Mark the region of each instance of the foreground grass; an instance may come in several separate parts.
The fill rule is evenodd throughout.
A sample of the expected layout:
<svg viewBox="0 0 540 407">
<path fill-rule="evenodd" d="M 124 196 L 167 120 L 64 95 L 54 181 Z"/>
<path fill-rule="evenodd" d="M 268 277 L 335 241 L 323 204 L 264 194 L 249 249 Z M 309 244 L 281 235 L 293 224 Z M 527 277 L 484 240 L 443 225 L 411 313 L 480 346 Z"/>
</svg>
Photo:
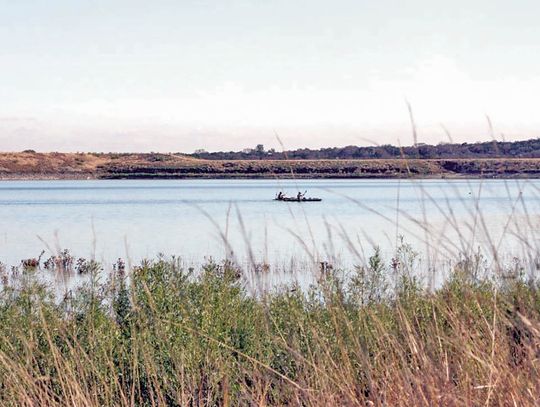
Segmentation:
<svg viewBox="0 0 540 407">
<path fill-rule="evenodd" d="M 389 265 L 376 253 L 365 267 L 357 267 L 344 280 L 330 270 L 319 276 L 317 285 L 307 290 L 292 286 L 259 295 L 248 294 L 243 272 L 231 264 L 208 264 L 198 273 L 183 269 L 178 261 L 161 259 L 140 265 L 126 276 L 122 264 L 103 282 L 92 266 L 81 267 L 80 272 L 89 273 L 83 286 L 62 293 L 42 282 L 40 263 L 27 262 L 25 266 L 4 275 L 0 294 L 0 405 L 7 406 L 295 405 L 389 405 L 539 405 L 540 287 L 515 267 L 511 272 L 499 270 L 487 278 L 478 259 L 458 261 L 444 285 L 428 292 L 412 275 L 409 260 L 397 258 Z"/>
</svg>

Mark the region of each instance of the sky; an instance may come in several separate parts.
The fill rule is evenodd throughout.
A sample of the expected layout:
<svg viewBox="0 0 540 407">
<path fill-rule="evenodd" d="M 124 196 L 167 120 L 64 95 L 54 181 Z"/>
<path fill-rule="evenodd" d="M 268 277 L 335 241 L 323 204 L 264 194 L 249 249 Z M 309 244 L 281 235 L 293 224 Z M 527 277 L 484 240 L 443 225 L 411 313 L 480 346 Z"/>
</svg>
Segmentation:
<svg viewBox="0 0 540 407">
<path fill-rule="evenodd" d="M 31 149 L 42 151 L 153 151 L 236 150 L 262 143 L 269 149 L 385 144 L 413 144 L 407 101 L 412 108 L 420 142 L 475 142 L 495 138 L 510 140 L 526 139 L 540 136 L 540 2 L 536 0 L 411 0 L 407 1 L 321 0 L 232 0 L 228 1 L 148 0 L 0 0 L 0 151 Z M 493 124 L 493 134 L 488 125 L 488 117 Z"/>
</svg>

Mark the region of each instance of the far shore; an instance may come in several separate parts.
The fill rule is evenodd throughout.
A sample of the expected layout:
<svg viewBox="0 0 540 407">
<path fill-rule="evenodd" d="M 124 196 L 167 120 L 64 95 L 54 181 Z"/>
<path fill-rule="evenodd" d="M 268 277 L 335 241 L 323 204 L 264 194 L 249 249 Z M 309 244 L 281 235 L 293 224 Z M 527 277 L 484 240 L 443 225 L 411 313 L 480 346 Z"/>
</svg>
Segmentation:
<svg viewBox="0 0 540 407">
<path fill-rule="evenodd" d="M 123 180 L 193 180 L 197 179 L 202 180 L 264 180 L 279 179 L 284 180 L 291 179 L 314 180 L 350 180 L 354 179 L 359 180 L 401 180 L 405 179 L 418 180 L 440 180 L 495 179 L 508 180 L 531 179 L 540 179 L 540 175 L 520 174 L 502 174 L 494 176 L 458 174 L 442 175 L 436 174 L 420 176 L 416 175 L 402 176 L 404 175 L 386 176 L 364 176 L 360 177 L 346 176 L 319 175 L 315 176 L 297 176 L 293 177 L 289 175 L 281 176 L 277 177 L 273 176 L 240 174 L 234 175 L 197 175 L 199 174 L 176 176 L 169 175 L 161 176 L 157 175 L 127 176 L 113 176 L 109 177 L 91 176 L 84 177 L 80 176 L 73 176 L 61 174 L 55 175 L 45 175 L 41 174 L 29 175 L 25 174 L 17 175 L 7 176 L 0 176 L 0 181 L 94 181 L 98 180 L 102 181 Z"/>
<path fill-rule="evenodd" d="M 117 154 L 109 153 L 47 153 L 21 152 L 19 153 L 0 153 L 0 180 L 76 180 L 109 179 L 394 179 L 423 179 L 488 178 L 511 179 L 540 178 L 540 158 L 423 159 L 368 159 L 258 160 L 214 160 L 200 159 L 180 154 L 134 153 Z"/>
</svg>

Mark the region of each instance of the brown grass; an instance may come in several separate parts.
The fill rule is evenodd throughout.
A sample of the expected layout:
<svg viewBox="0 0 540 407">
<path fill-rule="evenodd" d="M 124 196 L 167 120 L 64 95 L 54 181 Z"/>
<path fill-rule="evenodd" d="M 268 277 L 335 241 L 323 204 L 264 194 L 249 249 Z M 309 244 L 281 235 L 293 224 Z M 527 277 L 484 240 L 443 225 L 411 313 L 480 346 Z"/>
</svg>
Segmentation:
<svg viewBox="0 0 540 407">
<path fill-rule="evenodd" d="M 137 267 L 127 280 L 119 269 L 108 282 L 91 284 L 57 299 L 35 279 L 36 270 L 21 270 L 4 280 L 0 294 L 0 405 L 4 406 L 196 406 L 237 405 L 284 406 L 536 406 L 540 400 L 540 312 L 540 290 L 537 283 L 516 278 L 503 281 L 476 280 L 467 265 L 456 268 L 446 284 L 435 291 L 425 290 L 396 269 L 390 289 L 379 285 L 365 285 L 368 274 L 348 285 L 329 274 L 307 293 L 289 286 L 256 299 L 246 294 L 242 286 L 243 271 L 229 265 L 208 264 L 196 279 L 176 263 L 162 260 Z M 377 273 L 377 260 L 367 272 Z"/>
<path fill-rule="evenodd" d="M 98 178 L 275 178 L 388 178 L 403 177 L 412 178 L 453 178 L 458 177 L 481 178 L 515 178 L 524 177 L 533 178 L 540 177 L 540 159 L 407 159 L 331 160 L 239 160 L 229 161 L 197 159 L 179 154 L 147 154 L 125 153 L 120 154 L 68 153 L 43 153 L 24 152 L 20 153 L 0 153 L 0 179 L 75 179 Z"/>
</svg>

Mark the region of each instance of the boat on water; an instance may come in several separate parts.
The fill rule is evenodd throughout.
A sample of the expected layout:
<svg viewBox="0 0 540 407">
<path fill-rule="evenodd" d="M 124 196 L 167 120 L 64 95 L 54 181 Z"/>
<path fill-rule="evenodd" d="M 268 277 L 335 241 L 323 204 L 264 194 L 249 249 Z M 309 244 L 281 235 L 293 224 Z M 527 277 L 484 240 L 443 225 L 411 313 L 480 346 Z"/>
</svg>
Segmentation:
<svg viewBox="0 0 540 407">
<path fill-rule="evenodd" d="M 290 197 L 284 196 L 286 195 L 281 192 L 280 191 L 274 200 L 278 201 L 289 202 L 319 202 L 323 200 L 321 198 L 309 197 L 305 197 L 305 193 L 303 193 L 303 194 L 299 192 L 296 197 Z"/>
<path fill-rule="evenodd" d="M 295 197 L 286 197 L 279 199 L 277 198 L 273 199 L 277 201 L 292 202 L 319 202 L 323 200 L 320 198 L 301 198 L 299 199 Z"/>
</svg>

